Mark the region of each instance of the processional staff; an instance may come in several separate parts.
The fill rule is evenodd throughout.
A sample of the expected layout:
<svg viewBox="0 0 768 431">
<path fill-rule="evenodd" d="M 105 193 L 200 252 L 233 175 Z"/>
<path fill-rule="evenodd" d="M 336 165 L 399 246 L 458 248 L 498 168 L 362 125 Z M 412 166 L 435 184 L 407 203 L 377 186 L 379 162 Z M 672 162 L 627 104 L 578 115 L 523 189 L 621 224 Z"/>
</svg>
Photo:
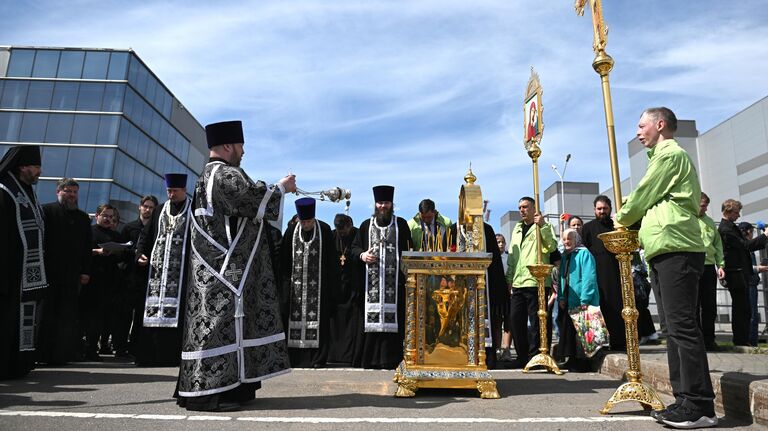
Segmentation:
<svg viewBox="0 0 768 431">
<path fill-rule="evenodd" d="M 542 90 L 538 76 L 534 71 L 532 66 L 524 100 L 524 137 L 525 147 L 533 165 L 533 177 L 535 214 L 540 214 L 539 193 L 538 160 L 541 154 L 541 150 L 539 146 L 543 131 L 543 123 L 542 119 L 543 109 L 541 100 Z M 537 260 L 537 264 L 526 266 L 536 279 L 538 288 L 538 311 L 540 344 L 539 353 L 532 358 L 522 371 L 527 372 L 533 367 L 540 366 L 558 375 L 563 374 L 549 353 L 547 318 L 547 309 L 545 285 L 545 278 L 550 275 L 553 265 L 543 263 L 541 241 L 541 230 L 538 224 L 534 223 L 535 227 Z"/>
<path fill-rule="evenodd" d="M 654 389 L 642 382 L 637 327 L 638 313 L 635 306 L 634 290 L 631 273 L 631 253 L 639 247 L 637 232 L 627 230 L 619 225 L 617 230 L 598 235 L 608 250 L 615 254 L 619 262 L 623 304 L 622 316 L 624 320 L 629 369 L 625 372 L 628 382 L 621 384 L 599 412 L 606 415 L 616 403 L 627 401 L 636 401 L 655 410 L 663 409 L 664 405 Z M 616 147 L 613 112 L 608 76 L 615 62 L 605 51 L 608 29 L 603 19 L 601 0 L 590 0 L 594 37 L 593 48 L 596 55 L 592 65 L 594 70 L 600 75 L 602 86 L 614 196 L 614 202 L 618 213 L 622 203 L 621 186 Z M 575 0 L 575 11 L 582 17 L 587 0 Z"/>
</svg>

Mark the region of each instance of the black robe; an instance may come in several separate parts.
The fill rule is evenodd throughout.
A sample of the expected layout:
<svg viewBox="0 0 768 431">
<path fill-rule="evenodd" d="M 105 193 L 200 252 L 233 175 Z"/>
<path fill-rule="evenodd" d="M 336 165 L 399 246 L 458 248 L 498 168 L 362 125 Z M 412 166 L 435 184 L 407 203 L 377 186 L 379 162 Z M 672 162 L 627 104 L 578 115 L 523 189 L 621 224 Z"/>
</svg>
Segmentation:
<svg viewBox="0 0 768 431">
<path fill-rule="evenodd" d="M 353 366 L 366 368 L 387 369 L 394 369 L 403 359 L 405 324 L 405 288 L 406 276 L 401 272 L 398 282 L 397 291 L 397 317 L 398 329 L 397 333 L 375 332 L 364 332 L 364 320 L 362 314 L 358 328 L 358 334 L 363 336 L 360 346 L 353 359 Z M 360 255 L 369 249 L 369 230 L 371 222 L 370 218 L 362 222 L 352 246 L 352 256 L 355 262 L 361 266 L 361 275 L 365 278 L 366 266 L 360 259 Z M 398 243 L 398 254 L 412 249 L 410 230 L 406 221 L 398 216 L 396 220 L 399 234 Z M 364 301 L 365 295 L 364 278 L 359 286 L 358 294 Z M 360 311 L 364 313 L 364 307 Z"/>
<path fill-rule="evenodd" d="M 78 330 L 78 308 L 81 274 L 91 275 L 91 221 L 86 213 L 78 209 L 68 210 L 57 201 L 42 206 L 46 226 L 44 247 L 46 272 L 49 285 L 46 291 L 42 307 L 40 327 L 36 350 L 38 355 L 38 361 L 52 365 L 61 365 L 78 358 L 81 353 L 81 337 Z"/>
<path fill-rule="evenodd" d="M 176 328 L 160 327 L 144 327 L 143 320 L 147 291 L 148 273 L 143 283 L 141 307 L 134 311 L 140 314 L 140 318 L 135 320 L 140 326 L 132 331 L 138 334 L 133 352 L 137 366 L 151 366 L 155 367 L 178 366 L 181 360 L 182 342 L 182 334 L 184 326 L 184 313 L 187 294 L 186 289 L 188 265 L 186 265 L 181 281 L 181 291 L 178 324 Z M 144 226 L 137 244 L 137 256 L 144 255 L 151 261 L 151 255 L 158 235 L 159 219 L 165 204 L 161 204 L 155 209 L 149 223 Z M 170 212 L 174 217 L 185 208 L 186 200 L 179 203 L 171 204 Z M 190 250 L 190 237 L 187 235 L 186 247 L 188 260 Z M 149 263 L 144 269 L 148 271 Z"/>
<path fill-rule="evenodd" d="M 142 237 L 143 231 L 145 226 L 139 218 L 124 225 L 121 232 L 124 239 L 133 243 L 132 249 L 129 253 L 131 257 L 126 263 L 127 263 L 124 275 L 127 293 L 130 298 L 129 303 L 132 320 L 131 324 L 129 352 L 135 355 L 138 346 L 143 320 L 143 311 L 146 298 L 146 291 L 148 276 L 148 266 L 139 266 L 137 260 L 139 256 L 138 249 L 138 245 Z M 151 218 L 146 222 L 149 224 Z"/>
<path fill-rule="evenodd" d="M 339 236 L 338 230 L 333 230 L 333 235 L 337 259 L 345 258 L 344 264 L 340 266 L 340 278 L 336 289 L 337 297 L 335 308 L 331 310 L 330 331 L 331 344 L 327 361 L 351 365 L 354 357 L 356 347 L 362 339 L 359 328 L 362 324 L 363 306 L 363 298 L 360 294 L 360 265 L 352 260 L 352 244 L 357 234 L 358 228 L 353 227 L 346 237 Z"/>
<path fill-rule="evenodd" d="M 489 319 L 491 324 L 491 329 L 492 347 L 486 347 L 486 366 L 490 369 L 496 368 L 496 349 L 501 346 L 502 328 L 503 323 L 509 311 L 510 297 L 510 293 L 507 284 L 501 256 L 495 236 L 495 232 L 490 224 L 484 222 L 485 251 L 492 253 L 492 260 L 487 270 L 488 279 L 486 281 L 488 289 L 488 295 L 487 300 L 489 305 L 490 313 Z M 457 236 L 456 227 L 456 222 L 450 227 L 452 240 L 450 246 L 456 246 L 456 240 Z"/>
<path fill-rule="evenodd" d="M 600 296 L 600 305 L 610 337 L 610 350 L 624 351 L 626 347 L 625 325 L 621 314 L 623 306 L 623 297 L 621 288 L 619 267 L 616 255 L 608 251 L 597 235 L 614 230 L 613 222 L 610 218 L 605 224 L 596 219 L 588 222 L 583 226 L 582 235 L 584 246 L 591 252 L 595 259 L 597 274 L 597 279 Z"/>
<path fill-rule="evenodd" d="M 115 322 L 115 308 L 119 306 L 119 277 L 118 264 L 126 257 L 124 252 L 116 252 L 109 255 L 97 256 L 92 256 L 91 275 L 89 283 L 81 288 L 79 303 L 80 307 L 79 311 L 81 326 L 86 334 L 86 351 L 92 355 L 96 353 L 98 347 L 105 349 L 108 344 L 108 337 L 111 333 Z M 124 243 L 123 237 L 120 233 L 111 229 L 106 229 L 96 224 L 92 226 L 91 249 L 101 248 L 99 244 L 111 242 Z"/>
<path fill-rule="evenodd" d="M 5 191 L 0 190 L 0 260 L 3 274 L 0 278 L 0 379 L 15 378 L 26 376 L 34 367 L 35 357 L 35 351 L 19 351 L 20 339 L 20 320 L 21 286 L 23 258 L 23 250 L 17 224 L 15 204 Z M 38 299 L 43 293 L 39 293 L 37 298 L 32 297 L 37 293 L 33 291 L 24 295 L 24 301 Z M 35 199 L 31 186 L 21 183 L 31 199 Z M 7 178 L 1 178 L 4 183 L 11 180 Z"/>
<path fill-rule="evenodd" d="M 319 348 L 304 348 L 288 347 L 288 353 L 292 368 L 315 368 L 324 367 L 327 361 L 331 343 L 330 324 L 331 317 L 338 295 L 337 289 L 339 277 L 339 266 L 335 250 L 332 232 L 329 225 L 322 221 L 318 220 L 322 235 L 322 248 L 320 308 Z M 292 272 L 294 259 L 293 252 L 293 242 L 295 223 L 289 223 L 283 236 L 280 248 L 280 257 L 282 292 L 280 296 L 282 301 L 286 301 L 281 304 L 283 323 L 287 336 L 289 332 L 289 321 L 290 305 L 293 298 L 294 289 L 292 289 Z M 314 232 L 301 232 L 305 241 L 309 240 Z"/>
</svg>

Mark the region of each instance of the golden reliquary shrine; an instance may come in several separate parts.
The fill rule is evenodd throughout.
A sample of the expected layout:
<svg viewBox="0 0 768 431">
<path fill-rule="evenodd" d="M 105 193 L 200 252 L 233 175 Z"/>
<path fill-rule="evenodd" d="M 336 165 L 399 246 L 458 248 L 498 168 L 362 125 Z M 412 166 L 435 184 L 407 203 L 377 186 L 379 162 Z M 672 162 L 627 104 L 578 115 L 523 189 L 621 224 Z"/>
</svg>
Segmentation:
<svg viewBox="0 0 768 431">
<path fill-rule="evenodd" d="M 483 398 L 499 398 L 496 384 L 486 366 L 485 357 L 486 342 L 490 343 L 489 311 L 487 303 L 486 270 L 491 262 L 492 254 L 485 251 L 483 216 L 484 209 L 481 191 L 470 168 L 460 192 L 459 215 L 454 239 L 448 232 L 445 247 L 441 246 L 439 240 L 434 242 L 433 251 L 403 252 L 401 262 L 407 274 L 406 295 L 406 326 L 404 358 L 396 371 L 394 380 L 398 387 L 396 397 L 413 397 L 419 388 L 452 388 L 477 389 Z"/>
</svg>

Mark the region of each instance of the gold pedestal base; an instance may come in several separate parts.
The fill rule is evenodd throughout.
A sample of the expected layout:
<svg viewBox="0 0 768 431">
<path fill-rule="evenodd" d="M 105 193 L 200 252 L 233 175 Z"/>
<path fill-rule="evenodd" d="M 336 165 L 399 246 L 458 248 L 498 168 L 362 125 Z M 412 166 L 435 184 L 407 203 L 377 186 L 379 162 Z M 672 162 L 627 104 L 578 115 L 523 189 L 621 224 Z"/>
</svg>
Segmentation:
<svg viewBox="0 0 768 431">
<path fill-rule="evenodd" d="M 621 385 L 613 394 L 600 411 L 601 414 L 608 414 L 616 404 L 627 401 L 636 401 L 654 410 L 660 410 L 664 408 L 664 404 L 660 399 L 654 389 L 641 382 L 628 382 Z"/>
<path fill-rule="evenodd" d="M 482 399 L 497 399 L 501 398 L 495 382 L 487 370 L 467 371 L 453 371 L 434 369 L 427 367 L 415 367 L 411 369 L 402 362 L 396 371 L 393 380 L 398 386 L 395 396 L 404 398 L 409 397 L 414 397 L 419 388 L 441 388 L 464 389 L 475 389 L 479 392 Z"/>
<path fill-rule="evenodd" d="M 557 375 L 562 375 L 563 373 L 559 368 L 553 358 L 549 355 L 545 353 L 539 353 L 530 360 L 526 365 L 523 370 L 523 372 L 528 373 L 531 368 L 539 366 L 546 368 L 548 371 L 553 373 Z"/>
<path fill-rule="evenodd" d="M 643 405 L 657 410 L 665 407 L 654 389 L 642 382 L 642 377 L 637 326 L 638 312 L 635 305 L 634 290 L 631 269 L 631 253 L 639 247 L 638 236 L 637 232 L 621 229 L 601 234 L 597 237 L 602 241 L 608 251 L 615 254 L 619 263 L 620 277 L 623 301 L 622 317 L 625 324 L 625 332 L 627 355 L 629 368 L 626 372 L 629 382 L 622 384 L 615 392 L 599 412 L 606 415 L 615 404 L 626 401 L 637 401 Z"/>
</svg>

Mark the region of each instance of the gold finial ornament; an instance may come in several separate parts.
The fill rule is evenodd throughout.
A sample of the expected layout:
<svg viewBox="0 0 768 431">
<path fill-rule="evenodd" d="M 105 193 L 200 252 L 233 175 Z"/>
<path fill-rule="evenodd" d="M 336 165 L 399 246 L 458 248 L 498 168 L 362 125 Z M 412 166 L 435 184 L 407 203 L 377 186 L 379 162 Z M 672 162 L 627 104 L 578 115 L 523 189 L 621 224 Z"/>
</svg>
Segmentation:
<svg viewBox="0 0 768 431">
<path fill-rule="evenodd" d="M 543 122 L 542 118 L 543 110 L 541 98 L 543 92 L 538 75 L 531 66 L 531 74 L 526 89 L 524 100 L 524 140 L 527 153 L 532 160 L 535 207 L 535 213 L 540 213 L 539 199 L 540 195 L 539 190 L 538 162 L 541 152 L 540 143 L 543 131 Z M 540 353 L 534 356 L 526 365 L 523 371 L 528 372 L 531 368 L 540 366 L 558 375 L 563 374 L 549 353 L 545 283 L 545 279 L 551 273 L 553 265 L 542 263 L 541 234 L 540 226 L 535 224 L 537 256 L 537 264 L 527 266 L 537 281 L 538 291 L 538 311 L 540 334 Z"/>
<path fill-rule="evenodd" d="M 471 166 L 471 161 L 470 164 L 468 172 L 464 177 L 464 179 L 466 184 L 474 184 L 476 181 L 477 177 L 473 174 Z"/>
<path fill-rule="evenodd" d="M 637 232 L 629 231 L 617 225 L 617 230 L 598 235 L 608 250 L 616 255 L 619 265 L 623 304 L 622 315 L 625 325 L 626 344 L 629 368 L 625 373 L 629 382 L 621 384 L 599 412 L 603 414 L 608 414 L 615 404 L 626 401 L 636 401 L 647 407 L 658 410 L 665 407 L 654 389 L 642 381 L 637 325 L 638 313 L 635 306 L 634 293 L 631 271 L 631 253 L 639 247 Z M 615 62 L 606 52 L 608 28 L 603 19 L 601 0 L 589 0 L 592 12 L 592 16 L 595 58 L 592 65 L 601 78 L 608 142 L 615 209 L 619 211 L 622 202 L 621 185 L 615 138 L 615 130 L 610 89 L 609 74 Z M 582 17 L 587 0 L 575 0 L 575 11 Z"/>
</svg>

